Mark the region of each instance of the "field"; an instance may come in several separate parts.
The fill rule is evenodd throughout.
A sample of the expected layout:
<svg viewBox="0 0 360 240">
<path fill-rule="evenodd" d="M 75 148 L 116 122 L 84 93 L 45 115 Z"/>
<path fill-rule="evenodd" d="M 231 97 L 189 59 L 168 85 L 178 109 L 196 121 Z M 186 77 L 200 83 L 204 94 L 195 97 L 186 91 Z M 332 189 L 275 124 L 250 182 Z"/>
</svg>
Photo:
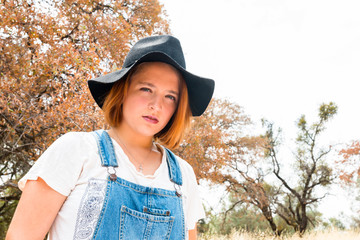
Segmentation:
<svg viewBox="0 0 360 240">
<path fill-rule="evenodd" d="M 301 239 L 298 235 L 289 236 L 285 236 L 277 238 L 269 234 L 259 233 L 258 234 L 243 232 L 235 232 L 227 236 L 208 236 L 204 235 L 199 237 L 199 240 L 360 240 L 360 231 L 325 230 L 326 231 L 321 231 L 305 233 Z"/>
</svg>

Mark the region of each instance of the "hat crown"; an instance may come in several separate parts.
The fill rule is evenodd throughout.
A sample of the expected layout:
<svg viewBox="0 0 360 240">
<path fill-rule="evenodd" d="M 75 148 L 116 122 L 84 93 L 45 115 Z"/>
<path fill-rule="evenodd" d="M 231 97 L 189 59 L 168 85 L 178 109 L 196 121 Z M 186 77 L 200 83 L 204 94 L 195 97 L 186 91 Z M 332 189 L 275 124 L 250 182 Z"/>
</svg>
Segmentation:
<svg viewBox="0 0 360 240">
<path fill-rule="evenodd" d="M 186 65 L 181 45 L 178 39 L 172 36 L 168 35 L 161 35 L 159 36 L 154 36 L 145 38 L 140 40 L 132 47 L 124 61 L 123 67 L 129 67 L 135 63 L 141 58 L 151 53 L 161 53 L 166 55 L 172 59 L 185 69 L 186 69 Z"/>
</svg>

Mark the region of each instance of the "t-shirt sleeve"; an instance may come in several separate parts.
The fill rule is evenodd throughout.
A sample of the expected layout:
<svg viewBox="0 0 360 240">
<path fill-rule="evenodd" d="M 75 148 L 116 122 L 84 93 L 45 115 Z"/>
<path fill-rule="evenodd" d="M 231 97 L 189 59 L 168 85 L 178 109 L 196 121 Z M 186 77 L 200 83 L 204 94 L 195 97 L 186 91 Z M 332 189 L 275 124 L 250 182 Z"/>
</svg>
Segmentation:
<svg viewBox="0 0 360 240">
<path fill-rule="evenodd" d="M 74 187 L 81 173 L 85 157 L 86 152 L 83 148 L 87 145 L 84 136 L 85 133 L 79 133 L 71 132 L 65 134 L 56 140 L 40 157 L 25 176 L 19 181 L 18 185 L 21 190 L 23 190 L 28 179 L 29 180 L 36 180 L 40 177 L 53 189 L 63 195 L 68 196 Z"/>
<path fill-rule="evenodd" d="M 201 198 L 199 193 L 200 193 L 199 187 L 197 183 L 195 174 L 192 167 L 188 163 L 181 159 L 183 168 L 182 173 L 183 181 L 187 183 L 186 186 L 186 193 L 185 208 L 185 217 L 187 224 L 188 231 L 194 229 L 198 220 L 205 218 L 205 214 Z"/>
</svg>

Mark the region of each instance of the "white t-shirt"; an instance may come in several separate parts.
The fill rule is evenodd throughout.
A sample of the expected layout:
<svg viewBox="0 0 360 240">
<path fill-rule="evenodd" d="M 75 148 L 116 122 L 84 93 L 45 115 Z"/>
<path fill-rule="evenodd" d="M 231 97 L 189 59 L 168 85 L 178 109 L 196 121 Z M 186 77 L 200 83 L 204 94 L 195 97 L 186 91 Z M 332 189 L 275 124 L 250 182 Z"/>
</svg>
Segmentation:
<svg viewBox="0 0 360 240">
<path fill-rule="evenodd" d="M 82 217 L 79 208 L 86 198 L 92 194 L 100 194 L 105 188 L 108 175 L 107 168 L 101 166 L 101 162 L 95 138 L 91 133 L 81 132 L 72 132 L 64 135 L 53 143 L 36 162 L 30 170 L 19 182 L 19 189 L 23 189 L 27 180 L 35 180 L 40 177 L 53 189 L 63 195 L 68 197 L 59 212 L 50 230 L 49 238 L 53 240 L 76 239 L 90 239 L 93 231 L 93 226 L 89 226 L 89 234 L 84 234 L 80 237 L 74 235 L 75 232 L 79 232 L 78 227 Z M 161 164 L 154 174 L 145 176 L 141 173 L 137 172 L 135 167 L 130 161 L 116 141 L 112 139 L 117 160 L 119 165 L 116 169 L 117 176 L 136 184 L 154 188 L 160 188 L 170 190 L 174 190 L 174 184 L 170 181 L 165 153 L 163 155 Z M 200 219 L 205 217 L 194 172 L 191 166 L 181 158 L 177 157 L 181 171 L 183 180 L 183 184 L 181 188 L 186 226 L 188 230 L 194 229 L 196 222 Z M 94 216 L 94 223 L 98 217 Z M 164 149 L 160 147 L 163 153 Z"/>
</svg>

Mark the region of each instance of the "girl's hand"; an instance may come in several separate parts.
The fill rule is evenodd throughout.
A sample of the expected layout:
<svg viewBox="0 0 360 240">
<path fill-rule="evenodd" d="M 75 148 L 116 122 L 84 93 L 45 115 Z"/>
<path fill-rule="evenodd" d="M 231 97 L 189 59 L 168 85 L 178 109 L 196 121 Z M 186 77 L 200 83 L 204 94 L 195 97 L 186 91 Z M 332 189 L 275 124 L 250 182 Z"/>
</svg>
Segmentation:
<svg viewBox="0 0 360 240">
<path fill-rule="evenodd" d="M 59 193 L 47 185 L 43 179 L 39 178 L 36 180 L 28 180 L 26 184 L 7 233 L 6 240 L 15 240 L 20 239 L 24 240 L 37 239 L 42 240 L 46 235 L 66 198 L 67 197 Z"/>
</svg>

